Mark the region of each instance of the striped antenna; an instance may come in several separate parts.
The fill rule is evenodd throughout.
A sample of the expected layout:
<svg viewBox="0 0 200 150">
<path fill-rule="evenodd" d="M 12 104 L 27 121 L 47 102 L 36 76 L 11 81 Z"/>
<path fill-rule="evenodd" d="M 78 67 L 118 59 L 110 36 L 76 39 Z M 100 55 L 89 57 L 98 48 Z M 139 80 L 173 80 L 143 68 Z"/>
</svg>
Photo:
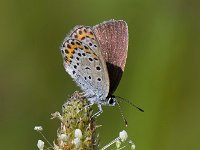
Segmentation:
<svg viewBox="0 0 200 150">
<path fill-rule="evenodd" d="M 121 115 L 123 120 L 124 120 L 125 125 L 127 128 L 128 124 L 128 123 L 124 116 L 123 112 L 118 102 L 116 100 L 116 104 L 117 104 Z"/>
<path fill-rule="evenodd" d="M 142 112 L 144 112 L 144 110 L 140 108 L 128 100 L 118 96 L 115 96 L 118 98 L 124 101 L 132 106 L 136 108 Z"/>
</svg>

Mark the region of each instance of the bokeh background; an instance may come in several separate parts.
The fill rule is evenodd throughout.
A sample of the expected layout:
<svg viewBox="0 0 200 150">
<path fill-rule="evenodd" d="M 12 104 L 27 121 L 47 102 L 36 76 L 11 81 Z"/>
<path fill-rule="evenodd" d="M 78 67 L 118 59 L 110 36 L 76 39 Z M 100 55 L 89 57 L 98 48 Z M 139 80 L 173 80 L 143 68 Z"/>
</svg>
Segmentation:
<svg viewBox="0 0 200 150">
<path fill-rule="evenodd" d="M 126 67 L 122 80 L 115 94 L 128 99 L 143 108 L 146 112 L 142 113 L 125 103 L 122 103 L 122 108 L 129 124 L 127 128 L 125 126 L 117 108 L 104 107 L 104 112 L 98 119 L 98 123 L 103 125 L 99 130 L 101 140 L 100 147 L 117 137 L 119 132 L 124 129 L 128 132 L 129 138 L 134 141 L 138 150 L 199 150 L 200 130 L 200 17 L 199 1 L 185 0 L 142 0 L 95 0 L 76 1 L 62 0 L 1 0 L 0 3 L 0 147 L 7 150 L 16 149 L 24 150 L 31 149 L 37 149 L 36 144 L 38 139 L 43 139 L 40 135 L 33 130 L 35 125 L 42 125 L 44 128 L 44 135 L 52 142 L 56 137 L 56 130 L 59 125 L 59 121 L 55 120 L 50 120 L 50 113 L 61 110 L 61 106 L 71 93 L 79 89 L 64 70 L 59 49 L 60 44 L 66 34 L 76 25 L 88 25 L 92 26 L 109 19 L 121 19 L 127 21 L 129 28 L 129 49 Z"/>
</svg>

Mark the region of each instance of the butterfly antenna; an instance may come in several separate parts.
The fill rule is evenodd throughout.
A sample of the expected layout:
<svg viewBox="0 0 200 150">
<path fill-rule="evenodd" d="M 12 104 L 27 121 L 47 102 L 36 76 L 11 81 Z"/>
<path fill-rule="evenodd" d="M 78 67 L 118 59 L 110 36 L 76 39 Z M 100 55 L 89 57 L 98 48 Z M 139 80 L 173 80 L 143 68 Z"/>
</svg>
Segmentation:
<svg viewBox="0 0 200 150">
<path fill-rule="evenodd" d="M 144 112 L 144 110 L 140 108 L 128 100 L 118 96 L 115 97 L 119 98 L 120 98 L 120 99 L 125 101 L 125 102 L 138 109 L 139 111 Z"/>
<path fill-rule="evenodd" d="M 123 112 L 118 102 L 116 100 L 116 104 L 117 104 L 121 115 L 123 120 L 124 120 L 125 125 L 127 128 L 128 124 L 128 123 L 124 116 Z"/>
</svg>

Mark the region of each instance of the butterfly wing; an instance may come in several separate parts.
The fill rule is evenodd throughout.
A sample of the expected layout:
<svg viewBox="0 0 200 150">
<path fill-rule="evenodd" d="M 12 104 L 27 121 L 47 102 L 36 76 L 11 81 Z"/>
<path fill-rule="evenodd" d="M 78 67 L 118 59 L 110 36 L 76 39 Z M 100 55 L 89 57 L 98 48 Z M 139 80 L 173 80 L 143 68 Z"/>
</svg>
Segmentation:
<svg viewBox="0 0 200 150">
<path fill-rule="evenodd" d="M 64 65 L 65 69 L 70 75 L 81 89 L 84 91 L 85 95 L 91 103 L 101 103 L 101 100 L 105 99 L 109 92 L 109 79 L 106 65 L 101 55 L 101 51 L 99 50 L 99 46 L 95 37 L 90 27 L 79 26 L 74 28 L 72 32 L 65 38 L 63 43 L 61 47 L 61 51 L 64 62 Z"/>
<path fill-rule="evenodd" d="M 112 95 L 116 89 L 121 79 L 124 69 L 126 61 L 128 48 L 128 27 L 125 21 L 119 20 L 111 20 L 102 23 L 93 27 L 93 30 L 96 37 L 100 46 L 104 60 L 106 61 L 106 63 L 108 70 L 109 75 L 110 83 L 109 95 Z"/>
</svg>

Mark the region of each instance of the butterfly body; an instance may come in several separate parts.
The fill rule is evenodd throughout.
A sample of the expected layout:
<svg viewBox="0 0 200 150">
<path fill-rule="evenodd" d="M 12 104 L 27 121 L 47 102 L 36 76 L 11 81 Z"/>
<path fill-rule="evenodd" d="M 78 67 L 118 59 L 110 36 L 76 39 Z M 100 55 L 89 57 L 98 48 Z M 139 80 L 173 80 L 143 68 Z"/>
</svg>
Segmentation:
<svg viewBox="0 0 200 150">
<path fill-rule="evenodd" d="M 118 85 L 124 70 L 125 63 L 127 55 L 128 37 L 128 33 L 127 24 L 123 21 L 118 21 L 112 20 L 98 25 L 93 27 L 83 26 L 76 26 L 64 40 L 60 48 L 63 60 L 64 67 L 67 73 L 69 74 L 84 93 L 84 95 L 88 100 L 92 104 L 98 104 L 100 111 L 102 111 L 101 105 L 109 105 L 114 106 L 116 101 L 113 94 Z"/>
</svg>

